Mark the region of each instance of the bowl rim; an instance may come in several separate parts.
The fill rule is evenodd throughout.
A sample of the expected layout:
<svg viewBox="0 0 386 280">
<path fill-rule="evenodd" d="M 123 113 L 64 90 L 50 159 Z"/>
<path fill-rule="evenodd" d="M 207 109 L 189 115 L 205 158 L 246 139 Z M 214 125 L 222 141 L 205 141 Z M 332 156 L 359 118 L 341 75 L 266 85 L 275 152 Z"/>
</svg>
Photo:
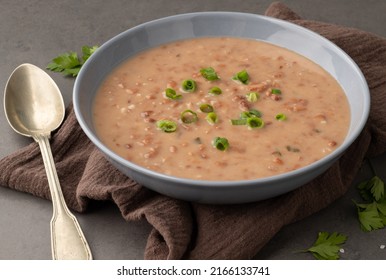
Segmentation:
<svg viewBox="0 0 386 280">
<path fill-rule="evenodd" d="M 237 188 L 243 188 L 260 184 L 264 185 L 273 181 L 284 181 L 303 173 L 313 170 L 316 166 L 325 164 L 342 155 L 345 150 L 355 141 L 362 131 L 368 119 L 370 111 L 370 94 L 367 82 L 361 70 L 354 60 L 343 50 L 333 42 L 313 31 L 304 27 L 288 21 L 263 15 L 240 12 L 218 11 L 209 11 L 205 12 L 199 12 L 185 13 L 163 17 L 139 24 L 124 31 L 112 37 L 102 44 L 97 50 L 85 63 L 82 67 L 75 81 L 73 92 L 73 106 L 76 118 L 83 131 L 95 146 L 111 159 L 117 162 L 122 166 L 126 166 L 136 172 L 152 177 L 152 178 L 184 185 L 188 184 L 192 187 L 200 187 L 203 185 L 211 187 L 231 188 L 237 184 Z M 187 19 L 191 18 L 196 16 L 232 16 L 243 17 L 249 19 L 258 19 L 277 24 L 288 29 L 303 33 L 322 42 L 327 45 L 348 62 L 353 69 L 357 74 L 364 91 L 363 109 L 361 120 L 356 126 L 356 129 L 348 135 L 340 146 L 331 153 L 316 161 L 310 164 L 295 170 L 267 177 L 244 180 L 229 180 L 225 181 L 217 180 L 205 180 L 184 178 L 168 175 L 151 170 L 136 164 L 125 159 L 109 149 L 90 129 L 86 123 L 80 110 L 79 103 L 79 88 L 83 77 L 93 61 L 118 40 L 137 30 L 169 21 Z M 276 43 L 268 42 L 274 44 Z"/>
</svg>

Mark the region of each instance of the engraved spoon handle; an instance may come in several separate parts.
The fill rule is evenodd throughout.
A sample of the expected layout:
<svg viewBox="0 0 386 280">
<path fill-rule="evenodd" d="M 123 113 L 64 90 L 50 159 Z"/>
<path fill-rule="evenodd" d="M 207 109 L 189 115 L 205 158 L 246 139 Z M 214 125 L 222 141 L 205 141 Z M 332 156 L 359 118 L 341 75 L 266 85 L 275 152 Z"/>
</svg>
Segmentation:
<svg viewBox="0 0 386 280">
<path fill-rule="evenodd" d="M 66 259 L 81 260 L 88 260 L 92 259 L 92 255 L 86 239 L 76 218 L 69 210 L 66 204 L 62 193 L 53 158 L 49 142 L 49 135 L 38 135 L 33 137 L 40 147 L 47 176 L 53 204 L 53 215 L 51 221 L 51 239 L 52 255 L 53 259 L 62 260 Z"/>
</svg>

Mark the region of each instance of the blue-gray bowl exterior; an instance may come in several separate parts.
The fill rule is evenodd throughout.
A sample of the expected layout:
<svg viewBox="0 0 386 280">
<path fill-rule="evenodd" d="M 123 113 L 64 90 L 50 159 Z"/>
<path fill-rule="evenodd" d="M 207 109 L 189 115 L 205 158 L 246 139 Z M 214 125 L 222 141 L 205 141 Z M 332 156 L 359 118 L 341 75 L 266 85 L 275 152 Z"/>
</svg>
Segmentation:
<svg viewBox="0 0 386 280">
<path fill-rule="evenodd" d="M 90 58 L 82 68 L 75 82 L 73 97 L 74 110 L 78 121 L 83 130 L 93 143 L 104 153 L 111 163 L 123 173 L 150 189 L 175 198 L 203 203 L 226 204 L 243 203 L 261 200 L 280 195 L 293 190 L 305 184 L 328 169 L 354 141 L 362 130 L 367 120 L 370 108 L 370 98 L 368 86 L 360 69 L 348 55 L 333 43 L 311 31 L 296 25 L 281 20 L 253 14 L 228 12 L 203 12 L 172 16 L 152 21 L 132 28 L 116 36 L 101 46 Z M 141 51 L 172 41 L 197 37 L 208 37 L 210 36 L 229 36 L 247 38 L 265 41 L 290 49 L 316 62 L 333 76 L 340 84 L 344 90 L 349 101 L 351 113 L 351 119 L 349 131 L 343 144 L 330 154 L 318 161 L 305 167 L 287 173 L 265 178 L 241 181 L 202 181 L 173 177 L 158 173 L 129 162 L 113 152 L 99 140 L 93 124 L 92 109 L 96 92 L 102 82 L 113 69 L 131 56 Z"/>
</svg>

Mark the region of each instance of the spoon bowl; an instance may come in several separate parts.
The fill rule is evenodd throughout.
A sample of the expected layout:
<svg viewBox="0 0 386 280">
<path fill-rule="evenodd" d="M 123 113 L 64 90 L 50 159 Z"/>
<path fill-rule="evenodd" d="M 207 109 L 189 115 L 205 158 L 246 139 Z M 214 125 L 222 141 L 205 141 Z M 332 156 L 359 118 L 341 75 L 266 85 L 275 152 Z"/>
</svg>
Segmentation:
<svg viewBox="0 0 386 280">
<path fill-rule="evenodd" d="M 13 129 L 18 133 L 25 136 L 31 137 L 42 133 L 46 134 L 58 128 L 64 119 L 65 113 L 65 109 L 63 99 L 59 89 L 49 76 L 49 75 L 37 67 L 31 64 L 22 64 L 14 70 L 8 81 L 6 89 L 4 102 L 6 115 L 8 121 Z"/>
<path fill-rule="evenodd" d="M 76 218 L 69 210 L 64 199 L 55 167 L 53 158 L 49 142 L 51 132 L 59 127 L 63 120 L 65 115 L 65 108 L 61 92 L 55 83 L 48 74 L 38 67 L 31 64 L 22 64 L 15 69 L 8 80 L 5 88 L 4 99 L 4 106 L 6 117 L 11 127 L 18 133 L 25 136 L 32 137 L 39 145 L 41 151 L 46 172 L 53 205 L 53 214 L 50 225 L 51 227 L 51 243 L 53 259 L 91 259 L 92 257 L 90 249 Z"/>
</svg>

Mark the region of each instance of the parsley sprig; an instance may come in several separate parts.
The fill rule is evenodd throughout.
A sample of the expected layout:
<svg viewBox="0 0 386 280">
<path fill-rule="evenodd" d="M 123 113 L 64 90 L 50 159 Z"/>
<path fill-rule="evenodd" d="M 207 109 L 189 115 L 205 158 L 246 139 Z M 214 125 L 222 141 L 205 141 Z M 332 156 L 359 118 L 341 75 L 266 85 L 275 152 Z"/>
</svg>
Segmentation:
<svg viewBox="0 0 386 280">
<path fill-rule="evenodd" d="M 361 229 L 367 232 L 378 229 L 384 228 L 386 225 L 386 202 L 384 182 L 376 175 L 369 180 L 360 183 L 357 187 L 361 196 L 364 201 L 363 203 L 357 203 L 355 200 L 354 203 L 357 207 L 358 218 L 360 223 Z"/>
<path fill-rule="evenodd" d="M 319 260 L 337 260 L 340 258 L 339 254 L 341 247 L 345 242 L 347 240 L 347 236 L 336 232 L 330 234 L 327 232 L 319 232 L 318 237 L 313 246 L 305 250 L 305 252 L 311 252 L 314 257 Z"/>
<path fill-rule="evenodd" d="M 71 76 L 76 77 L 80 70 L 83 65 L 87 60 L 98 48 L 98 46 L 82 46 L 82 55 L 80 59 L 79 56 L 76 52 L 69 52 L 61 54 L 53 59 L 46 67 L 49 70 L 62 73 L 65 76 Z"/>
</svg>

